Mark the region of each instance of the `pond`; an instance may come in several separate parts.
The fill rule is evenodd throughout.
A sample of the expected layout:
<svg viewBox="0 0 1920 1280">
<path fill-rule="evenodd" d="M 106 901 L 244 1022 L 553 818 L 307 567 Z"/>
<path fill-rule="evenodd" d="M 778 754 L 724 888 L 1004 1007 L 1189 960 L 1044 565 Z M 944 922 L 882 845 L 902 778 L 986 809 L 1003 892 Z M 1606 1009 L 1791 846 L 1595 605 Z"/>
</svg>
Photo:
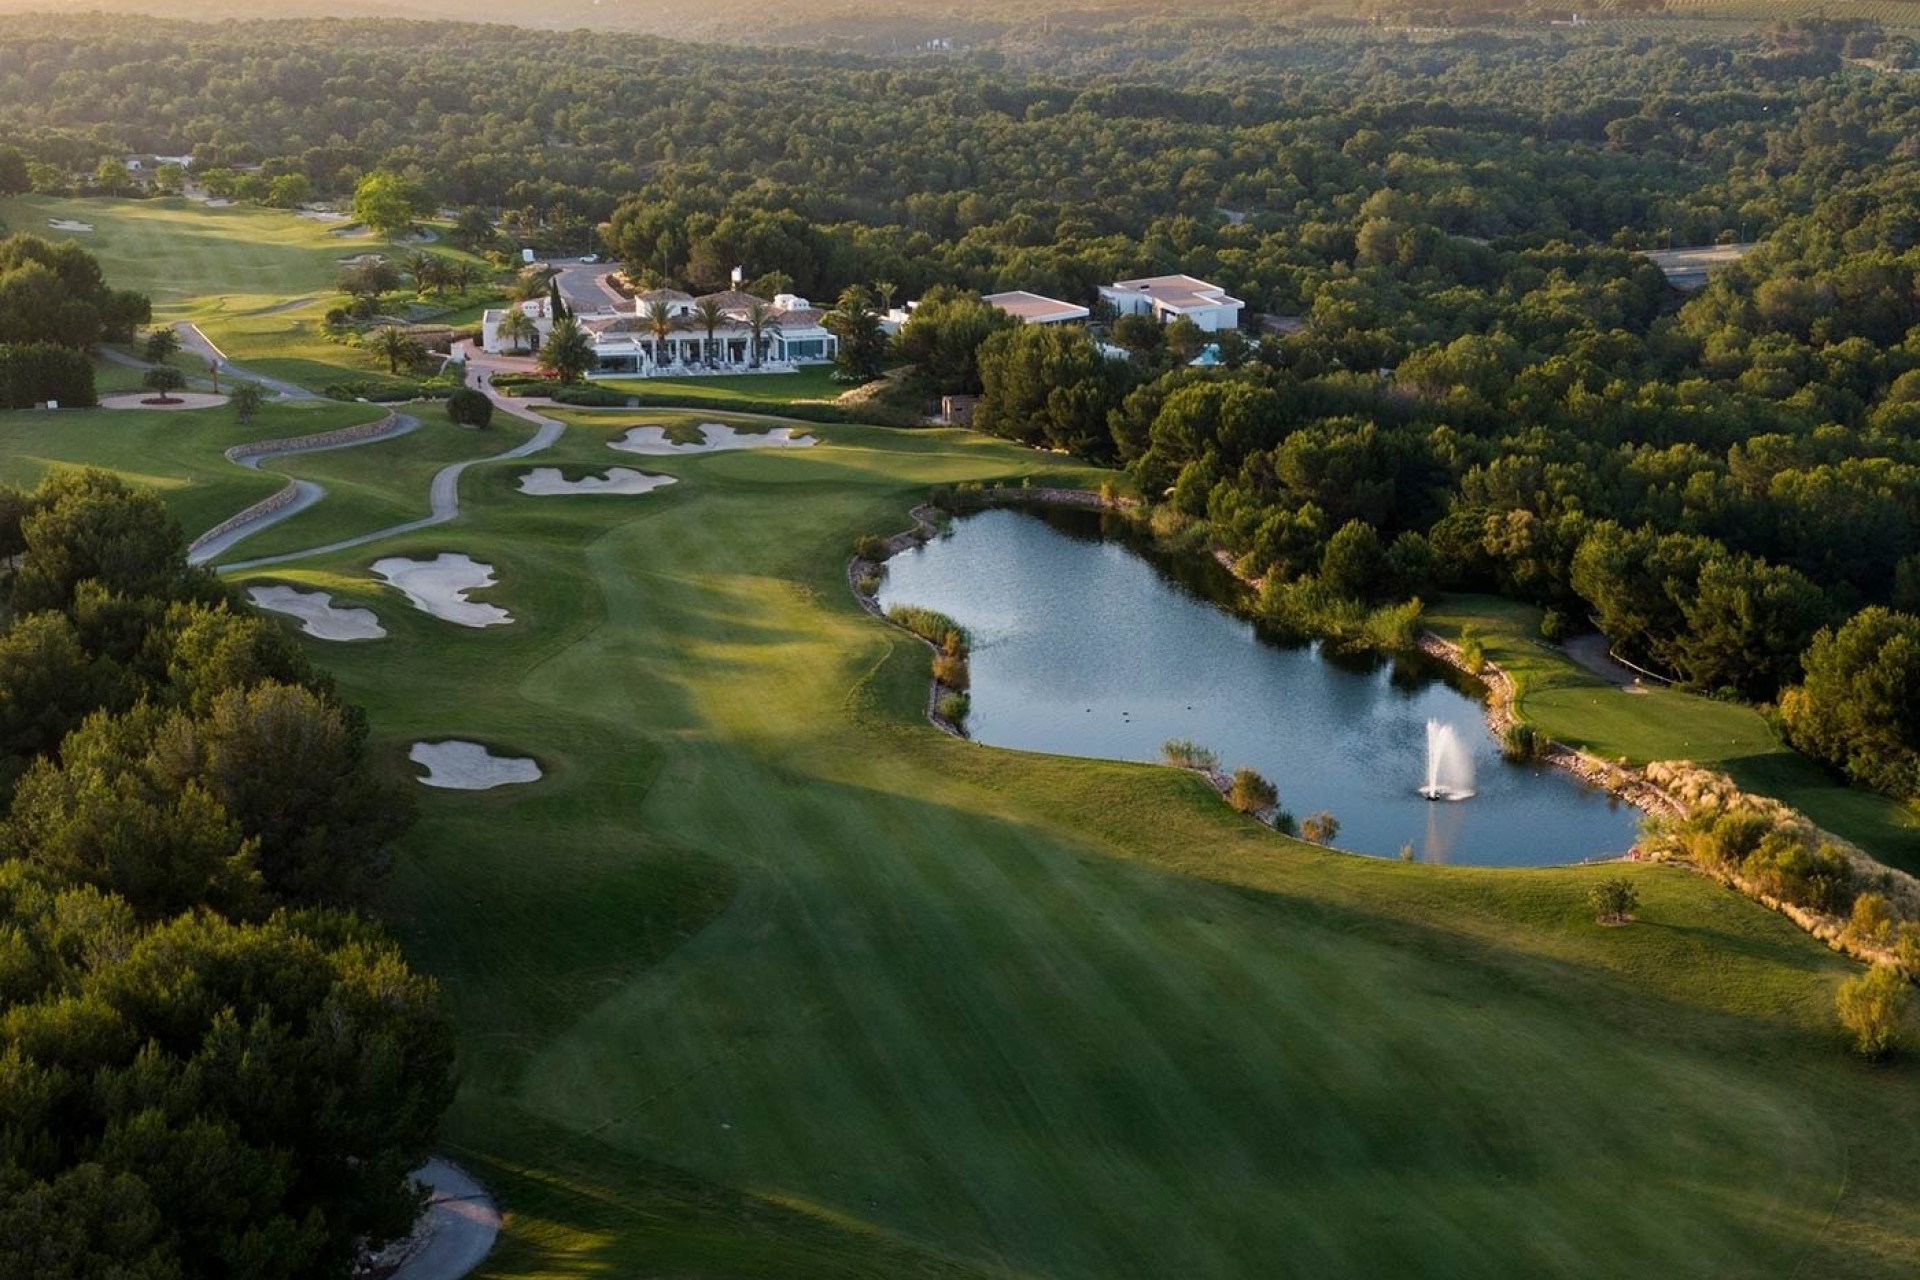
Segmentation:
<svg viewBox="0 0 1920 1280">
<path fill-rule="evenodd" d="M 1391 858 L 1408 846 L 1423 861 L 1492 866 L 1554 865 L 1622 855 L 1634 843 L 1640 812 L 1560 771 L 1505 762 L 1465 677 L 1420 655 L 1356 660 L 1277 642 L 1222 606 L 1238 589 L 1225 571 L 1207 561 L 1157 556 L 1116 522 L 1092 512 L 1051 510 L 1036 514 L 1001 509 L 962 518 L 949 533 L 890 560 L 879 598 L 884 607 L 906 602 L 944 611 L 972 633 L 970 736 L 988 745 L 1068 755 L 1158 761 L 1168 739 L 1188 739 L 1217 753 L 1224 769 L 1250 765 L 1277 785 L 1282 805 L 1298 817 L 1326 810 L 1338 819 L 1338 848 Z M 1423 798 L 1430 719 L 1450 726 L 1472 761 L 1474 795 L 1458 802 Z"/>
</svg>

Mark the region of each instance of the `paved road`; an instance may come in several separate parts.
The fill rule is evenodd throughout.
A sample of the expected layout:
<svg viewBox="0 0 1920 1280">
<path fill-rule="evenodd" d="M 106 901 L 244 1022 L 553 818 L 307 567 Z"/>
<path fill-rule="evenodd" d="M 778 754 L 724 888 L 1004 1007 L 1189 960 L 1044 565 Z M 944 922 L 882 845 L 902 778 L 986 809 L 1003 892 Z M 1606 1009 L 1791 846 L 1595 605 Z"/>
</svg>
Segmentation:
<svg viewBox="0 0 1920 1280">
<path fill-rule="evenodd" d="M 612 287 L 607 278 L 618 269 L 617 264 L 574 262 L 553 262 L 563 299 L 576 311 L 588 314 L 610 310 L 631 312 L 634 302 Z"/>
<path fill-rule="evenodd" d="M 457 1280 L 476 1268 L 491 1250 L 502 1224 L 501 1212 L 486 1190 L 466 1173 L 445 1160 L 435 1159 L 415 1173 L 415 1178 L 433 1190 L 428 1212 L 430 1232 L 422 1248 L 393 1272 L 389 1280 Z"/>
<path fill-rule="evenodd" d="M 180 340 L 182 349 L 214 364 L 224 376 L 240 378 L 257 384 L 283 399 L 292 400 L 317 401 L 325 398 L 297 385 L 250 371 L 236 365 L 193 324 L 188 322 L 178 322 L 173 327 Z"/>
</svg>

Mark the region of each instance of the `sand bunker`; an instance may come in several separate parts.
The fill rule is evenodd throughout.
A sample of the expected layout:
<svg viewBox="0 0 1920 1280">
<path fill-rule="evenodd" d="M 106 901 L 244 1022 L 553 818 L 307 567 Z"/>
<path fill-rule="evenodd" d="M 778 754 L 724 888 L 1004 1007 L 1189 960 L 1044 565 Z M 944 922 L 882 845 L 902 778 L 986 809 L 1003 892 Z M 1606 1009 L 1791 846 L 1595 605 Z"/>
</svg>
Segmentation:
<svg viewBox="0 0 1920 1280">
<path fill-rule="evenodd" d="M 531 758 L 495 756 L 482 744 L 457 739 L 434 743 L 423 741 L 414 743 L 409 754 L 410 760 L 426 766 L 429 772 L 417 779 L 424 785 L 448 789 L 481 790 L 536 781 L 543 775 L 538 763 Z"/>
<path fill-rule="evenodd" d="M 287 585 L 250 587 L 249 597 L 256 606 L 300 619 L 302 632 L 319 638 L 338 641 L 372 640 L 384 637 L 387 633 L 371 609 L 332 606 L 330 592 L 304 592 Z"/>
<path fill-rule="evenodd" d="M 51 229 L 68 232 L 76 232 L 80 233 L 91 232 L 95 230 L 92 224 L 71 219 L 49 218 L 48 225 Z"/>
<path fill-rule="evenodd" d="M 376 264 L 386 261 L 386 255 L 378 253 L 363 253 L 337 259 L 338 264 L 349 266 L 358 266 L 368 264 Z"/>
<path fill-rule="evenodd" d="M 476 562 L 464 554 L 443 553 L 428 562 L 393 556 L 374 562 L 372 570 L 405 594 L 418 609 L 457 625 L 480 628 L 513 622 L 512 614 L 497 605 L 468 601 L 464 593 L 495 584 L 492 566 Z"/>
<path fill-rule="evenodd" d="M 622 467 L 611 468 L 602 476 L 587 476 L 577 480 L 567 481 L 559 468 L 543 467 L 529 471 L 520 477 L 520 492 L 541 496 L 553 496 L 583 494 L 643 494 L 676 481 L 672 476 L 649 474 Z"/>
<path fill-rule="evenodd" d="M 633 428 L 618 440 L 609 442 L 609 448 L 637 454 L 661 456 L 762 448 L 800 448 L 813 446 L 818 441 L 812 436 L 795 437 L 793 427 L 778 427 L 759 434 L 741 432 L 730 426 L 714 423 L 702 423 L 699 428 L 703 437 L 703 443 L 676 444 L 668 440 L 665 426 L 646 426 Z"/>
</svg>

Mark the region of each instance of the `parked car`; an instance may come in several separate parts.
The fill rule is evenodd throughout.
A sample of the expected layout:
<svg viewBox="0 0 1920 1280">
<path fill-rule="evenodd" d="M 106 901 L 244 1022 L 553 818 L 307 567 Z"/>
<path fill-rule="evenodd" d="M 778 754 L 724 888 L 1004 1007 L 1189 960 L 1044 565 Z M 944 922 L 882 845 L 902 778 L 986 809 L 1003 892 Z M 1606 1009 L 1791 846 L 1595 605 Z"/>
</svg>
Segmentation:
<svg viewBox="0 0 1920 1280">
<path fill-rule="evenodd" d="M 584 264 L 596 264 L 601 260 L 598 254 L 587 254 L 579 260 Z"/>
</svg>

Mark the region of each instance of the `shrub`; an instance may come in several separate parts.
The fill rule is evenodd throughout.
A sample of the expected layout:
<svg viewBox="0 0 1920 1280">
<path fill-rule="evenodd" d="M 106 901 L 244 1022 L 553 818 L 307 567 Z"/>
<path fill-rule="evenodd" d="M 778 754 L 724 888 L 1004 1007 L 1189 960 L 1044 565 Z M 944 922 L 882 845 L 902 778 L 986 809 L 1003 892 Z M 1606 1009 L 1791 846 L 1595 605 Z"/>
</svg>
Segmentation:
<svg viewBox="0 0 1920 1280">
<path fill-rule="evenodd" d="M 1566 615 L 1556 608 L 1547 608 L 1543 613 L 1539 627 L 1542 638 L 1554 644 L 1562 643 L 1571 634 L 1572 626 Z"/>
<path fill-rule="evenodd" d="M 957 726 L 963 724 L 970 710 L 970 698 L 965 692 L 951 692 L 941 696 L 936 705 L 936 714 L 941 718 Z"/>
<path fill-rule="evenodd" d="M 1278 801 L 1277 788 L 1268 780 L 1251 768 L 1242 767 L 1235 769 L 1226 799 L 1233 808 L 1245 814 L 1256 815 L 1276 808 Z"/>
<path fill-rule="evenodd" d="M 1885 946 L 1894 939 L 1895 922 L 1890 903 L 1884 895 L 1877 892 L 1865 892 L 1856 897 L 1844 934 L 1846 940 L 1856 945 L 1876 947 Z"/>
<path fill-rule="evenodd" d="M 862 596 L 871 597 L 877 593 L 882 581 L 881 577 L 877 574 L 863 574 L 856 578 L 854 584 L 856 592 Z"/>
<path fill-rule="evenodd" d="M 158 393 L 159 397 L 164 399 L 184 387 L 186 380 L 184 374 L 178 369 L 165 365 L 160 365 L 147 369 L 142 378 L 143 386 Z"/>
<path fill-rule="evenodd" d="M 966 658 L 962 655 L 958 655 L 941 652 L 932 658 L 932 676 L 939 684 L 954 690 L 964 691 L 969 685 L 969 676 Z"/>
<path fill-rule="evenodd" d="M 1214 752 L 1187 739 L 1172 739 L 1163 744 L 1163 756 L 1168 765 L 1211 773 L 1218 770 L 1220 757 Z"/>
<path fill-rule="evenodd" d="M 1301 835 L 1307 840 L 1319 844 L 1329 844 L 1337 837 L 1340 827 L 1338 820 L 1331 812 L 1323 810 L 1307 817 L 1300 824 Z"/>
<path fill-rule="evenodd" d="M 1624 877 L 1614 876 L 1597 883 L 1589 890 L 1588 899 L 1598 922 L 1605 924 L 1624 924 L 1631 920 L 1639 902 L 1637 890 L 1631 882 Z"/>
<path fill-rule="evenodd" d="M 1399 857 L 1402 862 L 1415 862 L 1417 857 L 1415 847 L 1411 842 L 1406 842 L 1401 848 L 1399 852 Z"/>
<path fill-rule="evenodd" d="M 1920 978 L 1920 923 L 1909 921 L 1900 924 L 1895 932 L 1893 947 L 1898 965 L 1911 977 Z"/>
<path fill-rule="evenodd" d="M 1843 853 L 1832 843 L 1817 844 L 1784 829 L 1771 832 L 1743 862 L 1741 869 L 1761 891 L 1780 900 L 1831 913 L 1847 910 L 1852 901 L 1852 870 Z"/>
<path fill-rule="evenodd" d="M 902 604 L 893 606 L 886 614 L 889 620 L 915 634 L 945 649 L 950 641 L 964 650 L 967 640 L 965 629 L 941 612 L 914 605 Z"/>
<path fill-rule="evenodd" d="M 1897 1046 L 1911 999 L 1911 989 L 1906 979 L 1891 965 L 1875 965 L 1866 972 L 1842 982 L 1836 992 L 1836 1011 L 1842 1026 L 1849 1034 L 1855 1052 L 1868 1059 L 1882 1059 Z"/>
<path fill-rule="evenodd" d="M 450 394 L 446 402 L 446 411 L 450 420 L 459 425 L 480 429 L 486 429 L 490 424 L 494 409 L 491 399 L 482 392 L 473 388 L 461 387 Z"/>
<path fill-rule="evenodd" d="M 1461 627 L 1457 641 L 1460 663 L 1469 674 L 1479 675 L 1485 664 L 1484 646 L 1477 628 L 1470 624 Z"/>
<path fill-rule="evenodd" d="M 0 409 L 23 409 L 54 401 L 65 407 L 91 407 L 97 403 L 92 364 L 83 351 L 45 343 L 0 345 Z"/>
<path fill-rule="evenodd" d="M 1508 726 L 1503 736 L 1502 748 L 1503 754 L 1508 760 L 1521 763 L 1537 760 L 1543 746 L 1542 738 L 1530 723 L 1517 722 Z"/>
<path fill-rule="evenodd" d="M 558 403 L 578 407 L 616 408 L 629 406 L 633 399 L 629 394 L 595 386 L 571 385 L 569 386 L 552 386 L 551 398 Z"/>
<path fill-rule="evenodd" d="M 877 535 L 870 534 L 859 537 L 855 544 L 855 553 L 858 558 L 876 563 L 885 560 L 891 551 L 888 540 Z"/>
</svg>

